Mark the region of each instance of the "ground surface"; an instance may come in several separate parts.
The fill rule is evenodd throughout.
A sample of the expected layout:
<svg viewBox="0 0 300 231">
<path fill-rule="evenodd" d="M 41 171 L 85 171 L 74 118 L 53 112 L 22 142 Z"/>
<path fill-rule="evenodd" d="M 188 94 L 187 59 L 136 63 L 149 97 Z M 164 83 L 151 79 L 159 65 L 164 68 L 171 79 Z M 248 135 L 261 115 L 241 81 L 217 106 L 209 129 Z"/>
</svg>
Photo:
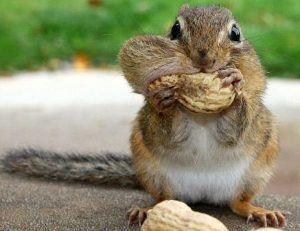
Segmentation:
<svg viewBox="0 0 300 231">
<path fill-rule="evenodd" d="M 96 71 L 80 72 L 69 72 L 25 74 L 11 78 L 0 78 L 0 157 L 4 154 L 6 149 L 31 146 L 58 151 L 75 151 L 92 152 L 106 150 L 129 153 L 128 141 L 130 126 L 135 114 L 142 103 L 142 98 L 132 93 L 126 83 L 116 72 L 100 72 Z M 127 230 L 126 221 L 124 214 L 132 205 L 146 205 L 151 204 L 151 198 L 142 192 L 128 189 L 108 188 L 77 184 L 69 184 L 57 183 L 13 177 L 6 174 L 0 174 L 0 230 Z M 291 211 L 287 230 L 300 230 L 300 200 L 299 145 L 300 129 L 300 83 L 295 81 L 289 82 L 276 80 L 270 82 L 268 93 L 265 99 L 266 103 L 276 114 L 280 123 L 281 143 L 281 155 L 276 173 L 264 194 L 276 194 L 293 197 L 264 197 L 259 199 L 259 204 Z M 233 215 L 226 209 L 207 206 L 196 206 L 197 210 L 215 215 L 232 230 L 250 230 L 251 226 L 245 226 L 245 221 Z"/>
<path fill-rule="evenodd" d="M 140 206 L 151 205 L 151 198 L 143 192 L 127 189 L 110 189 L 101 187 L 82 185 L 67 185 L 60 183 L 53 183 L 18 179 L 8 176 L 1 176 L 0 183 L 2 188 L 0 192 L 0 230 L 99 230 L 119 231 L 128 229 L 125 215 L 127 210 L 133 205 Z M 291 211 L 292 215 L 288 219 L 288 225 L 285 230 L 298 231 L 300 227 L 299 221 L 300 217 L 299 210 L 300 198 L 264 197 L 259 199 L 257 203 L 265 206 L 269 208 L 274 208 Z M 230 230 L 237 231 L 247 231 L 256 226 L 253 224 L 246 225 L 245 219 L 236 216 L 226 208 L 220 208 L 204 205 L 199 205 L 194 207 L 195 210 L 207 213 L 216 217 L 222 221 Z M 135 226 L 133 230 L 139 230 Z"/>
</svg>

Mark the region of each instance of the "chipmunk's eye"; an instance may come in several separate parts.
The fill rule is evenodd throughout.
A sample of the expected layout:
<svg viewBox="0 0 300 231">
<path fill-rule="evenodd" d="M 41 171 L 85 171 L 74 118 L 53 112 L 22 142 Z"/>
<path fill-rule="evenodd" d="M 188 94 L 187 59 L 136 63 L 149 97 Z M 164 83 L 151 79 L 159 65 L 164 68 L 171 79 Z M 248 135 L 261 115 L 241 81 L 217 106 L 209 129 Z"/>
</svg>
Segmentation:
<svg viewBox="0 0 300 231">
<path fill-rule="evenodd" d="M 180 38 L 181 34 L 181 28 L 180 24 L 178 20 L 176 20 L 176 21 L 172 27 L 171 31 L 171 35 L 170 36 L 171 40 L 175 40 Z"/>
<path fill-rule="evenodd" d="M 233 41 L 240 42 L 240 31 L 238 27 L 234 24 L 231 29 L 230 35 L 230 39 Z"/>
</svg>

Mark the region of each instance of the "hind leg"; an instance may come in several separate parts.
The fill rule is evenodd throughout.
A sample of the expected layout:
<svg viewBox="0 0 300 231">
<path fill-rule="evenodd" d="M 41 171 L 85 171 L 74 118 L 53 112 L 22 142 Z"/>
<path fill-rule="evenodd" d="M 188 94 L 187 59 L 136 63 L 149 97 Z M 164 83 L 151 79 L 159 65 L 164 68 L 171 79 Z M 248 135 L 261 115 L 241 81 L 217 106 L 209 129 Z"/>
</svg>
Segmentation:
<svg viewBox="0 0 300 231">
<path fill-rule="evenodd" d="M 264 226 L 271 226 L 275 227 L 284 225 L 286 220 L 285 216 L 286 214 L 278 210 L 270 210 L 260 207 L 256 206 L 251 203 L 252 200 L 262 189 L 268 181 L 273 171 L 273 167 L 277 158 L 278 152 L 278 141 L 276 129 L 274 125 L 273 126 L 271 130 L 270 128 L 269 138 L 264 150 L 259 154 L 250 167 L 248 173 L 245 177 L 244 188 L 242 188 L 240 192 L 238 192 L 230 204 L 232 211 L 239 215 L 246 217 L 248 222 L 254 220 L 258 221 Z M 267 120 L 269 118 L 265 115 Z"/>
<path fill-rule="evenodd" d="M 230 205 L 231 210 L 235 213 L 242 216 L 247 218 L 247 223 L 251 221 L 255 220 L 261 223 L 261 225 L 265 227 L 269 226 L 276 227 L 285 225 L 285 219 L 286 221 L 285 215 L 284 213 L 278 210 L 270 210 L 260 207 L 256 206 L 251 203 L 250 198 L 243 196 L 245 197 L 240 197 L 235 199 Z"/>
</svg>

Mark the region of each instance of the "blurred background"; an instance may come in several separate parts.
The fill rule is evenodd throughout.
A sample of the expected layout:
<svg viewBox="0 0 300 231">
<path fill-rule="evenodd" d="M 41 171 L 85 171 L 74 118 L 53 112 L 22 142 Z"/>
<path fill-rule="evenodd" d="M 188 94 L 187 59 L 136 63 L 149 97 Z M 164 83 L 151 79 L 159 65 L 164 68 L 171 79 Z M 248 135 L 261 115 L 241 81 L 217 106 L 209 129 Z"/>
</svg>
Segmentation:
<svg viewBox="0 0 300 231">
<path fill-rule="evenodd" d="M 291 196 L 300 195 L 300 174 L 299 170 L 300 156 L 300 42 L 300 1 L 296 0 L 242 0 L 213 1 L 203 0 L 180 1 L 166 0 L 48 0 L 0 0 L 0 155 L 10 148 L 31 147 L 60 151 L 73 151 L 92 152 L 106 150 L 129 153 L 129 138 L 131 122 L 143 102 L 143 98 L 133 93 L 122 76 L 117 63 L 118 52 L 123 42 L 133 36 L 143 34 L 166 35 L 174 20 L 178 9 L 183 3 L 198 4 L 218 3 L 231 9 L 239 22 L 246 37 L 255 47 L 270 78 L 267 92 L 264 99 L 279 121 L 281 140 L 281 154 L 275 175 L 265 192 Z M 11 179 L 0 175 L 1 185 L 11 185 Z M 0 193 L 14 188 L 1 187 Z"/>
<path fill-rule="evenodd" d="M 58 1 L 54 0 L 0 0 L 0 73 L 9 74 L 21 70 L 60 69 L 67 68 L 71 65 L 98 67 L 109 67 L 117 65 L 117 54 L 122 43 L 132 36 L 140 34 L 166 34 L 174 21 L 178 8 L 185 2 L 192 4 L 206 4 L 217 3 L 231 9 L 241 25 L 246 36 L 255 46 L 267 71 L 273 76 L 285 78 L 289 77 L 300 78 L 300 47 L 299 43 L 300 33 L 300 0 L 286 0 L 281 5 L 275 0 L 222 0 L 218 1 L 204 0 L 177 1 L 167 0 L 163 1 L 157 0 L 64 0 Z"/>
</svg>

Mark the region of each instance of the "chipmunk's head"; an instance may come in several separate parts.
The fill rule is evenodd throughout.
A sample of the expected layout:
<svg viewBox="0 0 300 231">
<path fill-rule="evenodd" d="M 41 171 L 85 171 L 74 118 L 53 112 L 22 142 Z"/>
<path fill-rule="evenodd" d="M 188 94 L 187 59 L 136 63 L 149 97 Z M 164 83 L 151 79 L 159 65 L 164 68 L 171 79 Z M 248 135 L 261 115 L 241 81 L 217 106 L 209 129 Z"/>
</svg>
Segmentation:
<svg viewBox="0 0 300 231">
<path fill-rule="evenodd" d="M 235 54 L 239 52 L 243 49 L 244 43 L 240 27 L 234 19 L 231 12 L 225 8 L 216 6 L 202 7 L 190 7 L 187 5 L 183 5 L 179 11 L 178 15 L 169 35 L 170 39 L 173 40 L 178 41 L 179 45 L 183 47 L 188 57 L 192 60 L 193 66 L 200 69 L 203 72 L 213 72 L 229 64 L 232 60 Z"/>
</svg>

